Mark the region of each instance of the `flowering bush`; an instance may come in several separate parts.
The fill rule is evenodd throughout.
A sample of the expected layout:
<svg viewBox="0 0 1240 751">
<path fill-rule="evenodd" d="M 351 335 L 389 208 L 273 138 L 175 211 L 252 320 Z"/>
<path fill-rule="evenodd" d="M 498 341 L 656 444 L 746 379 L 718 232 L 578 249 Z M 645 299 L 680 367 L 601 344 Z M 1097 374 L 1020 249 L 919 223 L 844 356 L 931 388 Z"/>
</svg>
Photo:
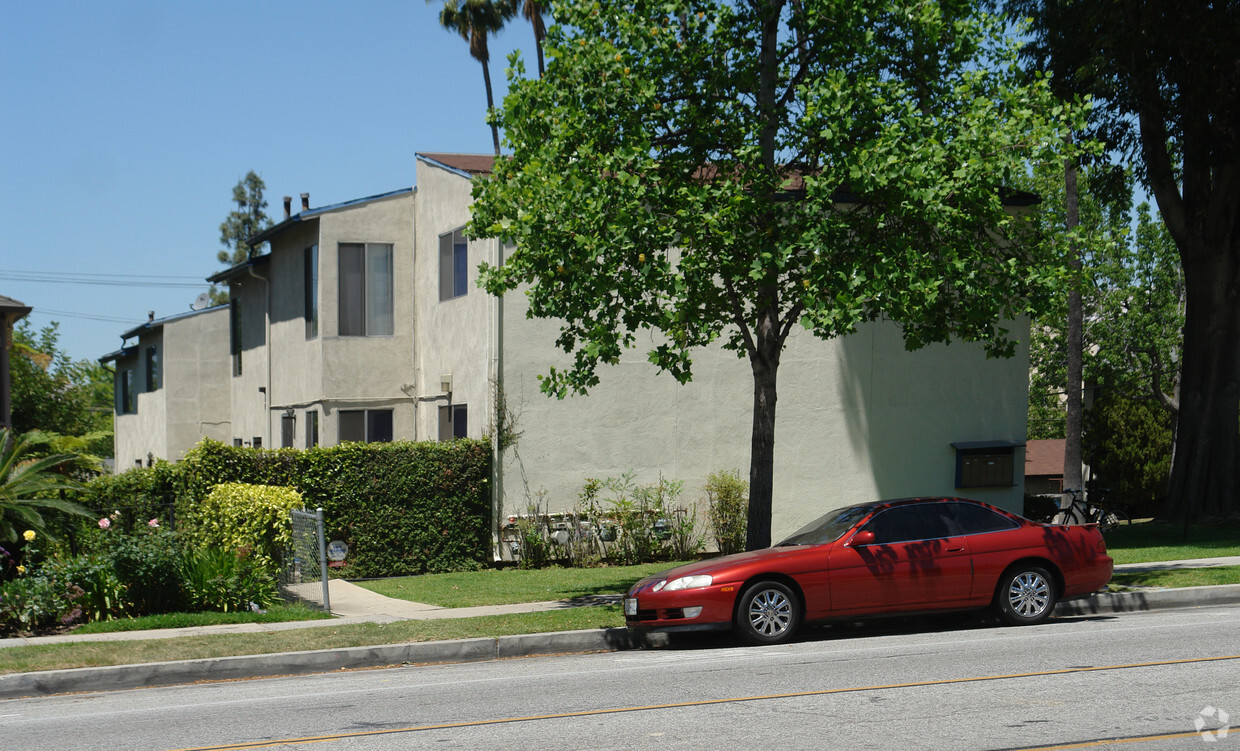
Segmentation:
<svg viewBox="0 0 1240 751">
<path fill-rule="evenodd" d="M 46 631 L 71 625 L 82 619 L 83 612 L 76 602 L 84 593 L 82 589 L 53 571 L 44 570 L 34 574 L 19 577 L 0 585 L 0 633 L 26 634 Z"/>
</svg>

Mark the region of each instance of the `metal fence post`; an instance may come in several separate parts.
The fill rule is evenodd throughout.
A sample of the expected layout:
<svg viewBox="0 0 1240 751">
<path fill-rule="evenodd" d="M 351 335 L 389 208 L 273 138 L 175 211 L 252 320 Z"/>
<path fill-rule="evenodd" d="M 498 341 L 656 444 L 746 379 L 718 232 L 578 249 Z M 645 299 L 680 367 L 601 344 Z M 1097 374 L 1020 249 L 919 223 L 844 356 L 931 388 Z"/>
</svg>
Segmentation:
<svg viewBox="0 0 1240 751">
<path fill-rule="evenodd" d="M 323 610 L 327 613 L 331 612 L 329 589 L 329 582 L 325 536 L 325 527 L 322 507 L 317 507 L 316 512 L 320 570 L 322 575 Z"/>
</svg>

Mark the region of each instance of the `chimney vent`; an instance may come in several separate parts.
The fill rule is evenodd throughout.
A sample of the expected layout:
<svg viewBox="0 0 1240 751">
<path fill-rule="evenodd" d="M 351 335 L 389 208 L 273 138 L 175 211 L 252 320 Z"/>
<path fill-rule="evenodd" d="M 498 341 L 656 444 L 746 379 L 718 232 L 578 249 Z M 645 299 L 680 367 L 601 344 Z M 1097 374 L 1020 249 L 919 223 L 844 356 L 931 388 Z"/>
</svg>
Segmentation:
<svg viewBox="0 0 1240 751">
<path fill-rule="evenodd" d="M 155 313 L 153 310 L 149 311 L 148 312 L 148 322 L 153 322 L 155 318 Z"/>
<path fill-rule="evenodd" d="M 308 211 L 310 207 L 309 202 L 309 193 L 301 193 L 300 195 L 302 207 L 302 211 Z"/>
<path fill-rule="evenodd" d="M 288 220 L 291 216 L 291 208 L 292 196 L 283 196 L 283 200 L 284 218 Z"/>
</svg>

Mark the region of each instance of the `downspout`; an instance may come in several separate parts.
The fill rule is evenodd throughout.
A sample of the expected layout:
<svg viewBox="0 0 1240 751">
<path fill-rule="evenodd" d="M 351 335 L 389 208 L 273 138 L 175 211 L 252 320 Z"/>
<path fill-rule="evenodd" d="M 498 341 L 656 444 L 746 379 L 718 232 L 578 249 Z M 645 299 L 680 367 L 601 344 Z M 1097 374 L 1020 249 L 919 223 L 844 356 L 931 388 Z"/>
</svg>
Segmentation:
<svg viewBox="0 0 1240 751">
<path fill-rule="evenodd" d="M 497 562 L 502 559 L 502 538 L 500 532 L 500 520 L 503 508 L 503 453 L 501 443 L 501 428 L 503 424 L 503 415 L 499 414 L 499 396 L 503 391 L 504 386 L 503 379 L 503 296 L 494 296 L 495 321 L 494 346 L 493 358 L 495 371 L 494 380 L 496 392 L 492 400 L 492 407 L 496 429 L 492 432 L 493 468 L 491 529 L 494 543 L 494 557 Z M 503 241 L 496 239 L 496 250 L 497 268 L 503 265 Z"/>
<path fill-rule="evenodd" d="M 255 278 L 264 282 L 265 292 L 264 322 L 265 328 L 264 341 L 266 353 L 266 384 L 263 391 L 264 399 L 263 411 L 264 415 L 264 425 L 263 446 L 268 449 L 275 448 L 271 441 L 271 421 L 270 406 L 272 398 L 271 390 L 272 384 L 272 353 L 271 330 L 271 286 L 269 278 L 263 276 L 256 272 L 252 264 L 248 269 L 248 273 Z"/>
</svg>

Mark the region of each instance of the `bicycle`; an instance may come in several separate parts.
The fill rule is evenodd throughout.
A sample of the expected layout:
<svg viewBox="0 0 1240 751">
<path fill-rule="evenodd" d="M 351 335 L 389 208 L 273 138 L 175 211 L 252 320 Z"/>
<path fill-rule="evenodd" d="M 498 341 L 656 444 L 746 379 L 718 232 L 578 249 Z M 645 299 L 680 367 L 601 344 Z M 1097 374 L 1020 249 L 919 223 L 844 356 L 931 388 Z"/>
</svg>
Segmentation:
<svg viewBox="0 0 1240 751">
<path fill-rule="evenodd" d="M 1080 489 L 1065 489 L 1064 493 L 1070 495 L 1072 500 L 1068 507 L 1062 508 L 1055 513 L 1051 523 L 1061 525 L 1080 524 L 1097 524 L 1102 531 L 1108 531 L 1117 526 L 1132 524 L 1129 515 L 1121 509 L 1108 505 L 1105 500 L 1107 489 L 1097 488 L 1090 494 L 1091 498 L 1086 501 Z"/>
</svg>

